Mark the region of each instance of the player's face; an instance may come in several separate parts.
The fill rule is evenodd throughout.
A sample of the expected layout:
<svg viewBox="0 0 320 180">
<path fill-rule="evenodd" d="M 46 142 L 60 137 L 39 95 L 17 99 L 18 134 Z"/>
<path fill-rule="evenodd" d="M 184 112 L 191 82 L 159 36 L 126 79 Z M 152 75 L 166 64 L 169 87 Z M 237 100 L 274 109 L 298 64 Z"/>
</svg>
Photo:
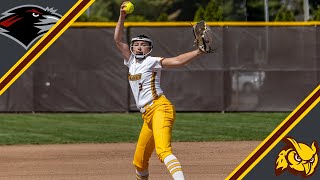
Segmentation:
<svg viewBox="0 0 320 180">
<path fill-rule="evenodd" d="M 144 55 L 150 52 L 151 48 L 151 45 L 150 47 L 149 42 L 141 41 L 135 41 L 132 46 L 133 53 L 137 55 L 137 54 L 139 55 L 141 55 L 139 54 Z"/>
</svg>

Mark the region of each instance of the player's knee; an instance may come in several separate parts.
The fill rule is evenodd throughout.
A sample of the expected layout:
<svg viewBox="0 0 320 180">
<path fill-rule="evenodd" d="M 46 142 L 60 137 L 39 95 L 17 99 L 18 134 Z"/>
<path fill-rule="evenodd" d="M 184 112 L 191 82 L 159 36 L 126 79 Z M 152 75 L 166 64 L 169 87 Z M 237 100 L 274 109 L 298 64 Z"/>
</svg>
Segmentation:
<svg viewBox="0 0 320 180">
<path fill-rule="evenodd" d="M 135 165 L 136 170 L 141 172 L 147 170 L 148 168 L 148 164 L 138 163 L 137 164 L 134 160 L 133 163 L 134 167 Z"/>
<path fill-rule="evenodd" d="M 165 152 L 160 152 L 158 153 L 157 151 L 157 155 L 160 161 L 163 162 L 164 162 L 164 159 L 171 154 L 172 154 L 172 151 L 163 151 Z"/>
<path fill-rule="evenodd" d="M 133 164 L 138 171 L 143 171 L 147 169 L 148 169 L 149 163 L 147 160 L 142 157 L 138 155 L 135 155 L 134 157 Z"/>
</svg>

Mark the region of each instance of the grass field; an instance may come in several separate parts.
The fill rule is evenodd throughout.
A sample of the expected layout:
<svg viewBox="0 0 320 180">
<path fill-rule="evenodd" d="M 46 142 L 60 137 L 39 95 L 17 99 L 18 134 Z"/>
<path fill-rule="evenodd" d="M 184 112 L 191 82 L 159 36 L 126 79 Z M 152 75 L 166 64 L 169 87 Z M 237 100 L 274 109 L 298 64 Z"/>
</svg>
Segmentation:
<svg viewBox="0 0 320 180">
<path fill-rule="evenodd" d="M 54 144 L 77 143 L 97 143 L 120 142 L 136 142 L 142 122 L 140 113 L 123 113 L 119 114 L 115 113 L 91 114 L 63 113 L 65 114 L 33 114 L 0 114 L 0 145 L 27 144 Z M 177 113 L 177 116 L 173 132 L 173 141 L 191 142 L 192 141 L 216 141 L 251 140 L 262 140 L 268 135 L 287 117 L 289 113 L 196 113 Z"/>
</svg>

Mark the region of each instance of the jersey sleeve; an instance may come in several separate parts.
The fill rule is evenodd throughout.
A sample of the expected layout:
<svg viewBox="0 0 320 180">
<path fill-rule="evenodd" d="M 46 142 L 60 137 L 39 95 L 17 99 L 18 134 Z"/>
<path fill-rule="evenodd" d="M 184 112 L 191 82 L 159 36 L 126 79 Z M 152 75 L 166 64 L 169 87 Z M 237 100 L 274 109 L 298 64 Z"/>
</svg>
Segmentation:
<svg viewBox="0 0 320 180">
<path fill-rule="evenodd" d="M 153 68 L 156 69 L 162 69 L 163 68 L 162 65 L 162 59 L 163 61 L 164 57 L 154 57 L 154 61 Z"/>
<path fill-rule="evenodd" d="M 132 60 L 133 62 L 134 56 L 135 55 L 131 54 L 129 59 L 127 62 L 125 58 L 124 60 L 124 65 L 125 65 L 129 68 L 131 64 Z"/>
</svg>

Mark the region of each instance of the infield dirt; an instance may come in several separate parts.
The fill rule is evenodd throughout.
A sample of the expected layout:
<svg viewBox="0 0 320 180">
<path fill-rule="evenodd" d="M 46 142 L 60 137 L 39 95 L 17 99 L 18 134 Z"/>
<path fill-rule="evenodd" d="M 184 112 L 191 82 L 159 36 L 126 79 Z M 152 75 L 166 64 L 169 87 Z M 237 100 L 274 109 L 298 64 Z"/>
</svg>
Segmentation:
<svg viewBox="0 0 320 180">
<path fill-rule="evenodd" d="M 7 146 L 0 146 L 0 179 L 11 180 L 108 180 L 130 180 L 135 179 L 135 171 L 132 162 L 135 147 L 135 143 L 111 143 L 109 144 L 77 144 L 55 145 L 29 145 Z M 173 143 L 174 154 L 178 157 L 182 165 L 186 179 L 193 180 L 223 180 L 261 143 L 257 141 L 241 141 L 239 142 L 179 142 Z M 172 179 L 170 175 L 163 164 L 161 164 L 154 152 L 150 160 L 150 180 L 168 180 Z"/>
</svg>

